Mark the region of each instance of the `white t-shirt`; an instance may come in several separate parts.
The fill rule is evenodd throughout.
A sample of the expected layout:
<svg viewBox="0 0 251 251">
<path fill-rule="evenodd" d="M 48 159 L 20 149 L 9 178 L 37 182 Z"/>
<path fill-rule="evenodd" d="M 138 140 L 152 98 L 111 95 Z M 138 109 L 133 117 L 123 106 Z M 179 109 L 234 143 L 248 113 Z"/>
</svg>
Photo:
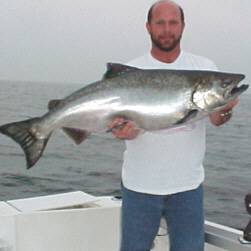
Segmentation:
<svg viewBox="0 0 251 251">
<path fill-rule="evenodd" d="M 204 181 L 204 173 L 203 162 L 205 151 L 205 118 L 187 126 L 183 126 L 173 129 L 150 132 L 146 132 L 139 135 L 136 139 L 126 141 L 126 150 L 124 153 L 124 160 L 122 170 L 122 180 L 125 187 L 131 190 L 144 193 L 161 195 L 172 194 L 197 188 Z M 198 56 L 182 51 L 176 61 L 169 64 L 158 61 L 149 53 L 130 62 L 127 64 L 135 67 L 145 69 L 175 69 L 198 70 L 218 70 L 213 62 L 206 58 Z"/>
</svg>

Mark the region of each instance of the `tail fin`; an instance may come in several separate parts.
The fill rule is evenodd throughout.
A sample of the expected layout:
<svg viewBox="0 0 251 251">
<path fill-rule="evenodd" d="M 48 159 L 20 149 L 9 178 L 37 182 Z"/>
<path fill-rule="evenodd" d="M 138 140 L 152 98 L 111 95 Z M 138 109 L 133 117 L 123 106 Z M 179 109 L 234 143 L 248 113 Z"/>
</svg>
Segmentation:
<svg viewBox="0 0 251 251">
<path fill-rule="evenodd" d="M 44 150 L 49 139 L 50 135 L 48 137 L 44 138 L 38 138 L 36 134 L 36 131 L 32 128 L 33 124 L 39 120 L 39 118 L 34 118 L 23 121 L 6 124 L 2 126 L 0 126 L 0 133 L 4 134 L 8 136 L 18 143 L 22 148 L 24 152 L 26 157 L 27 169 L 31 168 L 39 159 L 41 157 Z"/>
</svg>

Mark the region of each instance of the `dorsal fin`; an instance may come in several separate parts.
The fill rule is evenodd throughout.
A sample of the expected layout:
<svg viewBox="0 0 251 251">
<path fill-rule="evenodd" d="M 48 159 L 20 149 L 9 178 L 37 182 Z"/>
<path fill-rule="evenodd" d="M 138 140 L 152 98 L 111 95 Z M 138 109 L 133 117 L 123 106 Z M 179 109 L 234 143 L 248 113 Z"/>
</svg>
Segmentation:
<svg viewBox="0 0 251 251">
<path fill-rule="evenodd" d="M 107 70 L 105 74 L 103 75 L 103 79 L 112 78 L 120 75 L 126 72 L 140 70 L 139 68 L 134 67 L 122 64 L 116 63 L 107 63 Z"/>
</svg>

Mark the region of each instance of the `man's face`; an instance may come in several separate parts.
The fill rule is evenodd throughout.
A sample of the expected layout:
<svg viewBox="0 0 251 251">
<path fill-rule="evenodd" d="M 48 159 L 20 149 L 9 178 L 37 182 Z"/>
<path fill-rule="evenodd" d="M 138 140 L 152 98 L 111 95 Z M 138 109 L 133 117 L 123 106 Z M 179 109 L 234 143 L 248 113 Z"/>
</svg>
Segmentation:
<svg viewBox="0 0 251 251">
<path fill-rule="evenodd" d="M 179 46 L 183 31 L 184 27 L 184 23 L 182 22 L 181 17 L 180 11 L 177 6 L 165 4 L 160 4 L 157 6 L 155 6 L 152 12 L 152 17 L 151 22 L 146 24 L 147 29 L 151 37 L 152 42 L 153 46 L 163 51 L 171 51 L 178 46 Z"/>
</svg>

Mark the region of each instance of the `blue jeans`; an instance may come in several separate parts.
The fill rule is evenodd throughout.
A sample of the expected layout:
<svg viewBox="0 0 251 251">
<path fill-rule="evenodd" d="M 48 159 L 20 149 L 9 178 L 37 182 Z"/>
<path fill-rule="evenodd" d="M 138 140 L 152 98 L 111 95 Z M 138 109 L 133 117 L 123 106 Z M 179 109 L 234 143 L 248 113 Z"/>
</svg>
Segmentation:
<svg viewBox="0 0 251 251">
<path fill-rule="evenodd" d="M 127 189 L 122 185 L 122 215 L 121 238 L 121 247 L 120 251 L 150 251 L 152 247 L 154 239 L 158 232 L 161 217 L 164 217 L 167 223 L 169 236 L 170 247 L 170 251 L 204 251 L 204 221 L 203 198 L 203 187 L 201 184 L 197 189 L 170 195 L 153 195 L 135 192 Z"/>
</svg>

